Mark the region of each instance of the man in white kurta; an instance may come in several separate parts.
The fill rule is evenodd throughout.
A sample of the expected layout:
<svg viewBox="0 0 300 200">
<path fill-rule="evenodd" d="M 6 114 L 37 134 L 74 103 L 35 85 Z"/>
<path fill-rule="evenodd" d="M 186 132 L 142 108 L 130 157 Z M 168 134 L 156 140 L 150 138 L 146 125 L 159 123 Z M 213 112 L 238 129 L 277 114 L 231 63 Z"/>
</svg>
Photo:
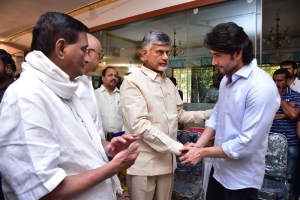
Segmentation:
<svg viewBox="0 0 300 200">
<path fill-rule="evenodd" d="M 92 82 L 92 77 L 87 73 L 91 72 L 95 72 L 98 66 L 98 65 L 101 61 L 101 56 L 99 56 L 99 54 L 101 55 L 102 49 L 101 44 L 97 38 L 90 34 L 87 34 L 88 41 L 89 47 L 87 48 L 88 54 L 89 55 L 87 64 L 85 64 L 83 72 L 84 73 L 83 75 L 76 78 L 79 84 L 77 91 L 76 89 L 76 94 L 80 99 L 83 103 L 85 107 L 90 114 L 101 137 L 101 138 L 105 139 L 105 136 L 103 130 L 101 117 L 98 103 L 96 99 Z"/>
<path fill-rule="evenodd" d="M 86 110 L 82 103 L 75 94 L 78 84 L 74 79 L 83 74 L 83 67 L 86 60 L 87 36 L 88 28 L 77 20 L 63 13 L 49 12 L 41 16 L 33 30 L 32 51 L 25 58 L 26 62 L 22 62 L 22 72 L 20 78 L 7 89 L 0 105 L 0 120 L 1 124 L 0 145 L 0 168 L 5 199 L 19 199 L 23 200 L 40 199 L 80 199 L 84 200 L 105 199 L 116 200 L 116 191 L 121 192 L 119 181 L 115 174 L 131 166 L 138 154 L 138 147 L 134 145 L 128 146 L 137 139 L 124 137 L 115 138 L 111 143 L 101 140 L 90 115 Z M 109 163 L 108 156 L 115 156 Z"/>
</svg>

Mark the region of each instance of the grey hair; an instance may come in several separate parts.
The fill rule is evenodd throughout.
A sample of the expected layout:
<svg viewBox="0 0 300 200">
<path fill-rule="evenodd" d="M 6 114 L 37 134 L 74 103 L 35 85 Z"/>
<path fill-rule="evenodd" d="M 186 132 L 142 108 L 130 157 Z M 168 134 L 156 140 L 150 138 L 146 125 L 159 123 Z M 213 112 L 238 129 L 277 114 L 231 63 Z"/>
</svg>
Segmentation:
<svg viewBox="0 0 300 200">
<path fill-rule="evenodd" d="M 159 45 L 169 45 L 169 47 L 172 43 L 172 39 L 166 34 L 160 31 L 150 31 L 144 36 L 141 47 L 143 49 L 149 50 L 152 45 L 154 44 Z"/>
</svg>

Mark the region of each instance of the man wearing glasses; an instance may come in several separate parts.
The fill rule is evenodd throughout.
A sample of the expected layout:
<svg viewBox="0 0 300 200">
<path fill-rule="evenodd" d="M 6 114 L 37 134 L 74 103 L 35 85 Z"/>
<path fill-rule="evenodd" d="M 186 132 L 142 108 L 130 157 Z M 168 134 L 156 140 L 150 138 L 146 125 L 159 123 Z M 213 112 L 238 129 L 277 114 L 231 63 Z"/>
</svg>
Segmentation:
<svg viewBox="0 0 300 200">
<path fill-rule="evenodd" d="M 79 86 L 77 90 L 76 89 L 76 94 L 80 99 L 83 103 L 91 115 L 94 122 L 99 133 L 101 137 L 105 140 L 105 136 L 103 131 L 101 117 L 99 109 L 99 105 L 97 103 L 96 99 L 92 82 L 92 77 L 87 74 L 90 72 L 95 72 L 97 69 L 99 63 L 101 63 L 103 57 L 101 44 L 97 38 L 90 34 L 87 34 L 88 41 L 88 45 L 87 52 L 89 56 L 84 67 L 83 73 L 85 73 L 83 75 L 76 78 L 76 79 L 79 83 Z"/>
</svg>

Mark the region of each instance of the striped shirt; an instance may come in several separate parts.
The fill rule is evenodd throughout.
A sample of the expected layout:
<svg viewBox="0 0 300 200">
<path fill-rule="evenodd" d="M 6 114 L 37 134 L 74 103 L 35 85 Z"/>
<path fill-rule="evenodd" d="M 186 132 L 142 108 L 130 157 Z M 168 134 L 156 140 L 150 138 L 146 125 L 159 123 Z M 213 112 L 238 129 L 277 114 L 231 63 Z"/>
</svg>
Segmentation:
<svg viewBox="0 0 300 200">
<path fill-rule="evenodd" d="M 283 134 L 287 137 L 289 147 L 290 146 L 297 146 L 299 143 L 296 132 L 296 121 L 294 121 L 288 118 L 286 118 L 284 119 L 278 120 L 274 120 L 271 128 L 270 132 L 282 133 Z M 297 92 L 293 90 L 288 86 L 284 94 L 283 93 L 283 98 L 288 102 L 295 102 L 295 108 L 300 108 L 300 93 Z M 280 107 L 276 114 L 283 114 L 283 111 L 281 107 Z"/>
</svg>

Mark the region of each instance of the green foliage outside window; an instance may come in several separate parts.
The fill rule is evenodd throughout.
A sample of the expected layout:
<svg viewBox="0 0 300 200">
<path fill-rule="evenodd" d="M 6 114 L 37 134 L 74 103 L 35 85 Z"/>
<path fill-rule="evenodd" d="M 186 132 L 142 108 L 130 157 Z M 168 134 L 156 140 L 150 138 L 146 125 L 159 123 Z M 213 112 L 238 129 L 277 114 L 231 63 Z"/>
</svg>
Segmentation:
<svg viewBox="0 0 300 200">
<path fill-rule="evenodd" d="M 183 91 L 183 102 L 189 103 L 194 102 L 199 102 L 206 91 L 212 83 L 213 69 L 215 69 L 211 66 L 212 67 L 208 67 L 186 68 L 174 68 L 173 71 L 173 75 L 177 80 L 177 88 Z"/>
<path fill-rule="evenodd" d="M 214 68 L 215 67 L 212 66 L 208 67 L 204 67 L 182 68 L 174 68 L 173 71 L 173 75 L 177 80 L 177 88 L 183 91 L 183 102 L 187 103 L 191 103 L 200 102 L 203 96 L 212 83 L 212 77 L 214 73 Z M 274 72 L 275 71 L 281 67 L 277 65 L 264 64 L 261 68 L 264 70 L 272 77 Z"/>
<path fill-rule="evenodd" d="M 191 68 L 175 68 L 177 69 L 173 69 L 173 77 L 176 78 L 177 82 L 177 88 L 182 91 L 183 91 L 183 102 L 190 102 L 191 88 Z"/>
</svg>

